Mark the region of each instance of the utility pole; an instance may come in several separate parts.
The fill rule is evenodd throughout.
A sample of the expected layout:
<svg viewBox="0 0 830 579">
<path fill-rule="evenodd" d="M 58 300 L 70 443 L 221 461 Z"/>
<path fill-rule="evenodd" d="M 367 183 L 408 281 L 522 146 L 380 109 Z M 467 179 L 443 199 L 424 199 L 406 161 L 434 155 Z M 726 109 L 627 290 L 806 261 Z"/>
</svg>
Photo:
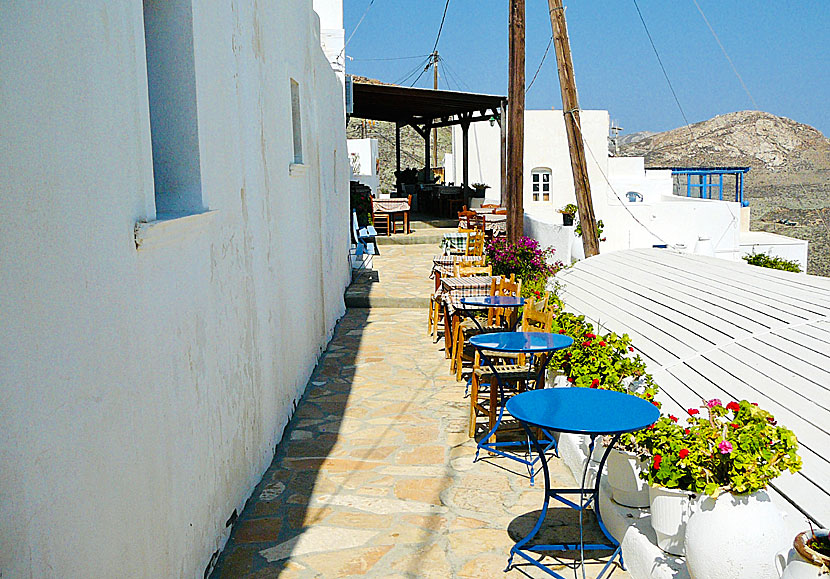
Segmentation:
<svg viewBox="0 0 830 579">
<path fill-rule="evenodd" d="M 599 254 L 599 243 L 597 237 L 596 221 L 593 209 L 580 121 L 579 108 L 564 10 L 561 0 L 548 0 L 563 106 L 563 111 L 569 145 L 571 164 L 585 256 L 589 257 Z"/>
<path fill-rule="evenodd" d="M 525 0 L 510 0 L 508 115 L 507 158 L 507 183 L 505 199 L 507 208 L 507 240 L 514 243 L 523 235 L 523 169 L 525 86 Z"/>
<path fill-rule="evenodd" d="M 438 70 L 437 66 L 438 62 L 438 51 L 436 50 L 432 54 L 433 72 L 433 85 L 434 90 L 438 90 Z M 433 128 L 433 167 L 437 167 L 438 141 L 437 128 Z"/>
</svg>

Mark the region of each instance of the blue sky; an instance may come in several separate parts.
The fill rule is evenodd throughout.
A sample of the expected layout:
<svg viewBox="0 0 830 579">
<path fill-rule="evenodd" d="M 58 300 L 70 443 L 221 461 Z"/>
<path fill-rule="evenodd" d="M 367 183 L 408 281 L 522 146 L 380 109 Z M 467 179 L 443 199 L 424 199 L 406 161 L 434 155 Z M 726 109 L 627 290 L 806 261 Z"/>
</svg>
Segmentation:
<svg viewBox="0 0 830 579">
<path fill-rule="evenodd" d="M 814 126 L 830 137 L 830 0 L 697 0 L 760 109 Z M 565 0 L 568 25 L 581 109 L 607 109 L 626 134 L 642 130 L 663 131 L 685 124 L 661 70 L 632 0 Z M 641 11 L 689 123 L 700 121 L 724 113 L 755 108 L 692 0 L 637 0 Z M 439 87 L 494 94 L 507 94 L 508 0 L 451 0 L 438 47 L 442 62 Z M 445 4 L 443 0 L 376 0 L 347 47 L 347 72 L 391 82 L 402 81 L 432 50 Z M 527 81 L 533 78 L 551 34 L 546 0 L 527 0 Z M 526 99 L 527 108 L 562 108 L 552 47 L 537 78 Z M 371 0 L 343 0 L 347 39 Z M 432 87 L 432 70 L 422 76 L 416 86 Z M 420 56 L 398 60 L 367 60 Z M 410 85 L 418 74 L 401 84 Z"/>
</svg>

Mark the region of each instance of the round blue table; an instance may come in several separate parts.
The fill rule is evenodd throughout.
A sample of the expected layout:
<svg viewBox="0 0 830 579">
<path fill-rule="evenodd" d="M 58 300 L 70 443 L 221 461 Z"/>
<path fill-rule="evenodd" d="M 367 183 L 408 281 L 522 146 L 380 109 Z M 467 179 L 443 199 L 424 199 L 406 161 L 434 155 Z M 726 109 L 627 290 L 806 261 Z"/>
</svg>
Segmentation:
<svg viewBox="0 0 830 579">
<path fill-rule="evenodd" d="M 494 352 L 509 354 L 513 353 L 529 355 L 527 382 L 533 380 L 535 385 L 539 384 L 551 354 L 555 351 L 569 347 L 573 344 L 573 339 L 567 335 L 541 332 L 499 332 L 478 335 L 470 338 L 470 343 L 479 353 L 482 359 L 490 368 L 496 379 L 500 397 L 499 411 L 495 422 L 487 433 L 477 443 L 477 450 L 474 460 L 478 460 L 481 449 L 506 458 L 517 461 L 528 466 L 532 486 L 534 482 L 534 465 L 541 459 L 537 458 L 530 459 L 532 452 L 531 442 L 513 441 L 498 442 L 493 437 L 501 424 L 506 406 L 505 385 L 502 377 L 488 354 Z M 529 459 L 510 453 L 504 452 L 499 448 L 526 446 Z M 555 438 L 546 432 L 544 453 L 556 445 Z M 535 378 L 531 373 L 535 365 L 538 369 Z"/>
<path fill-rule="evenodd" d="M 609 452 L 622 434 L 642 429 L 656 422 L 660 414 L 658 408 L 646 400 L 627 394 L 608 390 L 572 387 L 547 389 L 524 392 L 513 397 L 506 404 L 507 411 L 521 423 L 540 457 L 545 480 L 545 496 L 540 517 L 530 533 L 512 548 L 507 569 L 511 567 L 514 554 L 518 554 L 529 562 L 556 577 L 564 578 L 528 554 L 543 551 L 570 551 L 578 549 L 582 556 L 580 561 L 584 564 L 584 550 L 614 550 L 613 554 L 597 577 L 601 578 L 617 556 L 621 556 L 621 546 L 607 530 L 602 520 L 599 499 L 601 473 Z M 544 448 L 534 435 L 532 427 L 558 432 L 584 434 L 591 437 L 589 456 L 593 450 L 593 438 L 598 435 L 611 435 L 612 439 L 599 464 L 594 489 L 551 489 L 549 472 Z M 582 512 L 593 503 L 597 521 L 609 544 L 553 544 L 524 547 L 538 532 L 546 516 L 550 497 Z M 565 498 L 562 494 L 579 494 L 581 501 L 577 504 Z M 580 538 L 582 535 L 582 518 L 580 514 Z M 589 464 L 586 459 L 586 473 Z"/>
<path fill-rule="evenodd" d="M 465 308 L 458 311 L 462 314 L 466 316 L 466 308 L 475 309 L 492 308 L 517 308 L 523 306 L 525 302 L 524 298 L 511 296 L 477 296 L 461 298 L 460 302 Z M 469 316 L 478 327 L 481 332 L 485 330 L 474 315 Z"/>
</svg>

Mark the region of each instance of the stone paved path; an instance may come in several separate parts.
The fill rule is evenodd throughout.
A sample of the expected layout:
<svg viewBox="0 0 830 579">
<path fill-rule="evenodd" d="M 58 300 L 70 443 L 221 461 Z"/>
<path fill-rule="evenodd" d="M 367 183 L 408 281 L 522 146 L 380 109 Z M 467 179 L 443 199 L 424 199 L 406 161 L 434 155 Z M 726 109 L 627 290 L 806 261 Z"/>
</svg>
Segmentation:
<svg viewBox="0 0 830 579">
<path fill-rule="evenodd" d="M 439 578 L 544 577 L 537 569 L 523 565 L 503 574 L 510 547 L 526 533 L 542 500 L 541 480 L 534 489 L 518 463 L 505 464 L 504 459 L 489 459 L 473 463 L 475 444 L 467 436 L 468 399 L 464 398 L 464 385 L 450 376 L 440 343 L 434 345 L 426 332 L 426 309 L 349 309 L 318 365 L 274 459 L 237 522 L 212 578 L 227 578 L 430 577 Z M 412 270 L 426 279 L 431 252 L 401 252 L 396 268 Z M 548 518 L 559 533 L 573 529 L 573 511 L 559 510 Z M 554 486 L 575 486 L 572 476 L 557 460 L 552 462 Z M 600 566 L 590 565 L 586 576 L 594 577 Z M 576 576 L 566 567 L 559 572 L 568 577 Z M 628 576 L 616 568 L 614 579 Z"/>
</svg>

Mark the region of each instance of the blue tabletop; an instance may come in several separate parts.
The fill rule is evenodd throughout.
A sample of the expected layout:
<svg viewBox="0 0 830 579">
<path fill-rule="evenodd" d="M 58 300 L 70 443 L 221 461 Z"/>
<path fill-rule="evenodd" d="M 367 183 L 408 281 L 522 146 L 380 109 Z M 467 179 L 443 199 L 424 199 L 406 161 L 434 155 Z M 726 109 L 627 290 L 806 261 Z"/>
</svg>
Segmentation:
<svg viewBox="0 0 830 579">
<path fill-rule="evenodd" d="M 511 296 L 476 296 L 474 297 L 466 297 L 461 299 L 461 304 L 469 306 L 494 307 L 519 307 L 523 305 L 525 301 L 524 298 Z"/>
<path fill-rule="evenodd" d="M 573 339 L 567 335 L 541 332 L 500 332 L 476 335 L 470 338 L 469 342 L 476 348 L 502 352 L 538 353 L 553 351 L 569 347 L 573 344 Z"/>
<path fill-rule="evenodd" d="M 506 402 L 506 410 L 518 420 L 554 431 L 584 434 L 613 434 L 636 431 L 656 422 L 660 415 L 659 409 L 650 402 L 628 394 L 607 390 L 576 387 L 555 388 L 529 391 L 515 395 Z"/>
</svg>

